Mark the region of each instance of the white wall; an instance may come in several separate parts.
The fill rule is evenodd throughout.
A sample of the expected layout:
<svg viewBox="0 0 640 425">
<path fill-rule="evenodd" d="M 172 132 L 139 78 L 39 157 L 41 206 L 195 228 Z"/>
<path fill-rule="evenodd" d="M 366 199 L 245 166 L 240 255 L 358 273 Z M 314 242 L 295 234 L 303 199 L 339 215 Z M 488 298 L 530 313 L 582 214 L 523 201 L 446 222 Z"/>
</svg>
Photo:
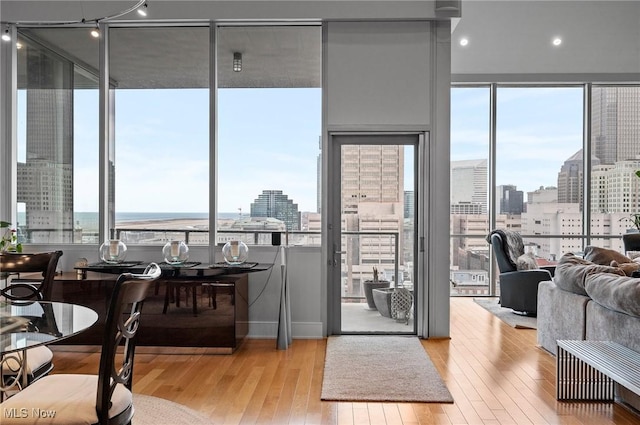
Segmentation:
<svg viewBox="0 0 640 425">
<path fill-rule="evenodd" d="M 325 190 L 323 201 L 329 210 L 327 187 L 331 188 L 329 158 L 333 158 L 329 135 L 335 131 L 367 132 L 412 130 L 429 134 L 422 164 L 425 179 L 420 182 L 420 197 L 425 202 L 418 235 L 426 238 L 426 247 L 423 261 L 419 265 L 418 283 L 422 294 L 418 310 L 418 335 L 426 337 L 445 337 L 449 335 L 449 224 L 449 146 L 450 27 L 448 22 L 406 21 L 388 22 L 329 22 L 326 26 L 324 61 L 325 131 L 323 182 Z M 330 217 L 323 224 L 323 234 L 329 235 Z M 322 264 L 328 264 L 331 253 L 325 250 Z M 331 315 L 331 299 L 327 313 Z M 332 266 L 328 266 L 326 273 L 330 274 Z M 326 297 L 331 298 L 332 294 L 329 290 Z"/>
<path fill-rule="evenodd" d="M 431 27 L 430 22 L 329 22 L 328 27 L 326 63 L 327 123 L 329 128 L 351 127 L 405 125 L 419 126 L 423 129 L 430 124 L 431 78 L 432 74 L 430 57 Z"/>
</svg>

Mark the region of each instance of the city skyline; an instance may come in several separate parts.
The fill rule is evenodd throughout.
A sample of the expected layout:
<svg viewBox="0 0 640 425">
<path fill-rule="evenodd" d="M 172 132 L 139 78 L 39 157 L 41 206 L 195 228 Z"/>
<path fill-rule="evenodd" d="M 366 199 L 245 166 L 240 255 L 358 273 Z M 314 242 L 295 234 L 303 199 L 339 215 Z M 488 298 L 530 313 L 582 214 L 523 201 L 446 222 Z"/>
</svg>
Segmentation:
<svg viewBox="0 0 640 425">
<path fill-rule="evenodd" d="M 251 202 L 265 190 L 281 190 L 299 205 L 299 211 L 317 211 L 317 170 L 320 99 L 320 89 L 273 89 L 267 90 L 228 89 L 220 91 L 219 158 L 236 158 L 234 150 L 252 153 L 241 157 L 241 162 L 219 161 L 218 212 L 249 212 Z M 185 194 L 173 212 L 208 212 L 208 149 L 207 109 L 200 106 L 209 102 L 206 90 L 123 90 L 117 103 L 116 142 L 116 212 L 151 212 L 168 210 L 162 200 L 151 206 L 149 198 L 141 199 L 136 187 L 160 187 L 167 191 Z M 581 142 L 564 145 L 557 140 L 580 140 L 582 123 L 581 118 L 567 123 L 567 117 L 560 112 L 576 108 L 582 90 L 557 88 L 509 88 L 499 92 L 499 123 L 506 121 L 510 127 L 498 125 L 497 139 L 500 146 L 497 169 L 498 186 L 512 185 L 526 193 L 545 187 L 558 186 L 558 174 L 565 162 L 581 150 Z M 97 211 L 97 109 L 97 92 L 93 90 L 75 90 L 74 118 L 74 192 L 83 196 L 74 196 L 74 210 L 80 212 Z M 488 134 L 486 88 L 452 88 L 451 161 L 473 158 L 475 153 L 487 158 Z M 160 164 L 173 163 L 180 164 L 173 173 L 161 168 L 140 172 L 137 159 L 161 155 Z M 174 110 L 185 112 L 188 118 L 165 120 L 167 96 Z M 540 156 L 549 144 L 560 145 L 553 154 Z M 142 117 L 137 113 L 140 104 L 149 105 Z M 556 128 L 554 137 L 546 138 L 547 128 Z M 522 149 L 522 143 L 536 144 L 536 149 Z M 537 109 L 534 115 L 522 111 L 525 106 Z M 27 132 L 23 130 L 18 132 L 23 141 Z M 23 148 L 18 161 L 24 161 L 25 153 Z M 18 103 L 26 104 L 23 92 Z M 131 185 L 132 179 L 143 184 Z M 536 179 L 542 173 L 545 179 Z"/>
</svg>

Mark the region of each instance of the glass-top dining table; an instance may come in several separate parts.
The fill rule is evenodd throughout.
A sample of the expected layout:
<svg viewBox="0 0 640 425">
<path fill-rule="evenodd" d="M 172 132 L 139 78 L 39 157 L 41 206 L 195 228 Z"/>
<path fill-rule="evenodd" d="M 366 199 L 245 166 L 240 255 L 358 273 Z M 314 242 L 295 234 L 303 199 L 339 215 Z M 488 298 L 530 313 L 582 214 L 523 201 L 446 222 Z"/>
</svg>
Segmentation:
<svg viewBox="0 0 640 425">
<path fill-rule="evenodd" d="M 48 302 L 43 301 L 14 303 L 2 301 L 0 305 L 0 363 L 5 371 L 10 370 L 15 379 L 10 379 L 8 383 L 0 381 L 0 394 L 10 390 L 16 386 L 19 388 L 27 385 L 28 381 L 26 366 L 28 348 L 46 345 L 71 337 L 89 328 L 97 322 L 98 314 L 93 310 L 85 306 L 60 302 Z M 16 371 L 15 365 L 19 365 Z"/>
</svg>

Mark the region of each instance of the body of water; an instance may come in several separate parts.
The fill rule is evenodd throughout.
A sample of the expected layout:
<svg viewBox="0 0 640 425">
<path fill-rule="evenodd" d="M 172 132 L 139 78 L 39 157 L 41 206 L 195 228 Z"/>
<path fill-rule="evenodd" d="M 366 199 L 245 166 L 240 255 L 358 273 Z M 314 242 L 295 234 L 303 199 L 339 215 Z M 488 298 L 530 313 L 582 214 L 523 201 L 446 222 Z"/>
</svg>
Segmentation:
<svg viewBox="0 0 640 425">
<path fill-rule="evenodd" d="M 156 220 L 189 219 L 196 219 L 200 220 L 209 218 L 209 213 L 195 212 L 179 212 L 175 213 L 169 212 L 123 212 L 121 213 L 116 213 L 116 224 L 125 225 L 129 222 Z M 82 228 L 84 232 L 89 232 L 93 231 L 97 232 L 98 226 L 98 212 L 74 212 L 74 223 L 76 227 Z M 218 219 L 226 219 L 239 218 L 238 212 L 228 213 L 218 213 Z M 20 227 L 26 224 L 26 212 L 18 212 L 18 223 Z"/>
</svg>

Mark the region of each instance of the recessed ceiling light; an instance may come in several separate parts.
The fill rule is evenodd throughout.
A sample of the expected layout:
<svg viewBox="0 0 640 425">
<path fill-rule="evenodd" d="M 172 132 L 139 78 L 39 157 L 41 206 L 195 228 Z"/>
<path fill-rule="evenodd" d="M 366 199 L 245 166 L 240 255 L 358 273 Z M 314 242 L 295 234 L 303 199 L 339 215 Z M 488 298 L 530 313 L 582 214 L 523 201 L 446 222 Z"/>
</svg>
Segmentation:
<svg viewBox="0 0 640 425">
<path fill-rule="evenodd" d="M 467 46 L 469 42 L 470 41 L 466 38 L 461 38 L 459 42 L 461 46 Z"/>
<path fill-rule="evenodd" d="M 554 39 L 553 37 L 552 43 L 554 46 L 558 46 L 561 45 L 562 41 L 563 40 L 559 37 L 555 37 Z"/>
</svg>

